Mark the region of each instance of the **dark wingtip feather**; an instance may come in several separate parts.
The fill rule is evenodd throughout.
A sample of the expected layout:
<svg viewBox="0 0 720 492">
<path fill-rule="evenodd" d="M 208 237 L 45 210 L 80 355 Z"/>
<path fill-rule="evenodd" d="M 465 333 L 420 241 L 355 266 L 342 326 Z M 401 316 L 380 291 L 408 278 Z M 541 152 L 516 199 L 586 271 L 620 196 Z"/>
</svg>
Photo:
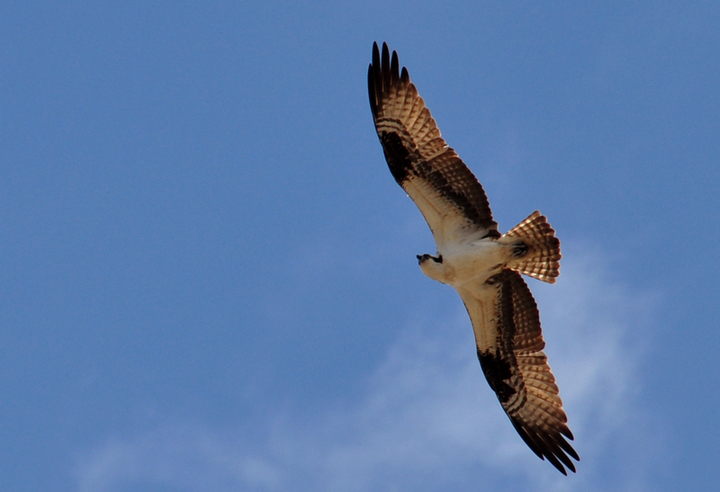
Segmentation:
<svg viewBox="0 0 720 492">
<path fill-rule="evenodd" d="M 368 71 L 368 91 L 370 100 L 370 104 L 373 115 L 376 116 L 381 109 L 385 95 L 393 87 L 399 84 L 406 85 L 410 83 L 409 73 L 405 67 L 400 68 L 399 57 L 396 51 L 390 52 L 387 43 L 383 42 L 381 50 L 377 42 L 373 42 L 372 62 L 369 66 Z"/>
<path fill-rule="evenodd" d="M 375 67 L 379 66 L 380 55 L 378 43 L 376 42 L 373 43 L 373 48 L 372 63 Z"/>
<path fill-rule="evenodd" d="M 558 446 L 553 446 L 552 451 L 553 455 L 559 459 L 567 468 L 575 472 L 575 467 L 571 460 Z"/>
<path fill-rule="evenodd" d="M 393 84 L 397 83 L 399 79 L 399 62 L 397 52 L 393 50 L 392 54 L 391 67 L 391 79 Z"/>
<path fill-rule="evenodd" d="M 545 459 L 539 445 L 537 444 L 525 430 L 514 418 L 510 418 L 512 424 L 515 429 L 522 439 L 526 444 L 538 457 L 544 460 Z"/>
<path fill-rule="evenodd" d="M 374 65 L 370 64 L 368 70 L 368 90 L 369 100 L 371 108 L 371 111 L 374 116 L 377 114 L 377 103 L 375 89 L 374 85 L 373 66 Z"/>
<path fill-rule="evenodd" d="M 567 455 L 569 455 L 577 461 L 580 461 L 578 454 L 566 440 L 560 435 L 555 438 L 548 436 L 544 437 L 533 432 L 529 432 L 515 419 L 511 417 L 510 419 L 514 427 L 522 439 L 535 454 L 544 461 L 546 459 L 560 472 L 567 476 L 567 472 L 563 464 L 574 473 L 576 473 L 576 469 L 573 463 Z"/>
<path fill-rule="evenodd" d="M 559 471 L 564 475 L 567 476 L 567 472 L 563 466 L 560 462 L 555 456 L 555 455 L 548 453 L 546 456 L 549 462 Z"/>
<path fill-rule="evenodd" d="M 580 458 L 578 454 L 574 449 L 568 442 L 561 438 L 559 438 L 559 442 L 562 449 L 574 459 L 577 461 L 580 461 Z"/>
<path fill-rule="evenodd" d="M 373 50 L 372 62 L 376 94 L 379 94 L 382 90 L 380 83 L 379 76 L 381 72 L 381 62 L 379 48 L 377 44 L 378 43 L 374 43 Z"/>
<path fill-rule="evenodd" d="M 373 42 L 372 62 L 369 66 L 368 71 L 368 91 L 371 109 L 373 116 L 376 116 L 378 111 L 378 102 L 379 104 L 378 96 L 382 89 L 379 85 L 380 54 L 377 42 Z"/>
<path fill-rule="evenodd" d="M 390 86 L 391 82 L 390 61 L 390 57 L 388 45 L 384 41 L 382 49 L 382 54 L 380 64 L 381 68 L 382 80 L 382 91 L 387 90 Z"/>
</svg>

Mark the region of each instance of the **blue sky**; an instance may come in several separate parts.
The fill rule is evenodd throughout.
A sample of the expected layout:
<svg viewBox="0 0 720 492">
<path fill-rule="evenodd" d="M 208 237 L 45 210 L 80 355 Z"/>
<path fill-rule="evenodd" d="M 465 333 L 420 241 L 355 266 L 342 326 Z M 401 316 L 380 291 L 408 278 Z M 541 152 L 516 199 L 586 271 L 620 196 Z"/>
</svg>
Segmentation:
<svg viewBox="0 0 720 492">
<path fill-rule="evenodd" d="M 710 490 L 720 482 L 717 389 L 720 385 L 718 275 L 720 188 L 720 5 L 716 2 L 469 2 L 446 6 L 420 2 L 76 2 L 8 2 L 0 4 L 0 475 L 3 491 L 136 491 L 613 490 Z M 563 244 L 562 274 L 556 286 L 528 280 L 540 306 L 548 353 L 582 458 L 576 475 L 564 477 L 525 448 L 481 375 L 468 318 L 456 292 L 421 275 L 414 255 L 435 252 L 431 235 L 418 210 L 391 178 L 374 131 L 366 93 L 366 73 L 374 40 L 396 49 L 447 139 L 482 182 L 502 231 L 509 229 L 537 208 L 547 215 Z"/>
</svg>

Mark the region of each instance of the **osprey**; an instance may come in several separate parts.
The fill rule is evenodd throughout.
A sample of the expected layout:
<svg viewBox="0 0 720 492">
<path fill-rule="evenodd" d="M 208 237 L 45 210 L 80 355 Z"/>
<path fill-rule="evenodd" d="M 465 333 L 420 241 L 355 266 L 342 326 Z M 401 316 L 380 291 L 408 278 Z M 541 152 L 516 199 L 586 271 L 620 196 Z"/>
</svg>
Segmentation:
<svg viewBox="0 0 720 492">
<path fill-rule="evenodd" d="M 435 122 L 404 67 L 400 71 L 397 53 L 390 55 L 387 44 L 383 43 L 382 56 L 376 42 L 368 72 L 369 99 L 375 125 L 390 172 L 419 208 L 431 229 L 437 248 L 437 255 L 417 255 L 421 271 L 430 278 L 454 287 L 462 299 L 472 322 L 480 365 L 487 380 L 519 435 L 539 458 L 546 459 L 566 476 L 565 467 L 576 472 L 571 457 L 579 462 L 579 456 L 566 439 L 573 440 L 555 381 L 546 358 L 537 305 L 521 273 L 552 284 L 559 274 L 560 244 L 546 218 L 536 211 L 507 233 L 501 235 L 493 218 L 485 192 L 474 175 L 443 139 Z"/>
</svg>

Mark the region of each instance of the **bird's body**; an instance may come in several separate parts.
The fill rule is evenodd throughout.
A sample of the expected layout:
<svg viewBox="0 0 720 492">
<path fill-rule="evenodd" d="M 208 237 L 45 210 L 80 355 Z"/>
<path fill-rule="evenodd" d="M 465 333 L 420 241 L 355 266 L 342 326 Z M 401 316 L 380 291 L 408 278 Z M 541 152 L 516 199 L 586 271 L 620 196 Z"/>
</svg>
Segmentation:
<svg viewBox="0 0 720 492">
<path fill-rule="evenodd" d="M 433 279 L 459 289 L 469 284 L 482 284 L 494 273 L 498 273 L 501 266 L 507 263 L 509 259 L 509 248 L 492 238 L 484 238 L 468 243 L 460 243 L 446 246 L 442 249 L 438 248 L 438 256 L 424 255 L 419 256 L 420 267 L 424 274 Z"/>
<path fill-rule="evenodd" d="M 487 380 L 520 436 L 540 458 L 548 460 L 565 475 L 565 468 L 576 471 L 570 457 L 579 460 L 578 455 L 565 438 L 573 439 L 554 378 L 547 363 L 537 307 L 521 273 L 552 284 L 559 273 L 560 243 L 544 216 L 536 211 L 506 234 L 499 233 L 484 190 L 473 174 L 442 138 L 435 122 L 404 68 L 400 71 L 397 54 L 383 44 L 382 58 L 376 43 L 368 75 L 370 103 L 376 128 L 391 173 L 420 209 L 432 231 L 437 247 L 437 255 L 417 255 L 424 275 L 455 288 L 464 302 L 472 322 L 478 357 Z"/>
</svg>

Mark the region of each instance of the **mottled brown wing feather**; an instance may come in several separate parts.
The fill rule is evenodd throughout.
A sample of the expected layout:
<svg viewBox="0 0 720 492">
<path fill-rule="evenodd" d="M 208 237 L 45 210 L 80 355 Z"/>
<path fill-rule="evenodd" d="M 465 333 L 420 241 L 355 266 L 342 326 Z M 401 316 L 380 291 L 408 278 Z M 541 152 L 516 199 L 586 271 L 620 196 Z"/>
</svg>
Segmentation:
<svg viewBox="0 0 720 492">
<path fill-rule="evenodd" d="M 370 104 L 376 128 L 390 170 L 395 179 L 405 190 L 422 212 L 432 231 L 439 249 L 447 242 L 478 238 L 484 236 L 499 237 L 484 190 L 474 175 L 442 138 L 435 122 L 416 89 L 404 67 L 400 71 L 397 53 L 393 51 L 391 58 L 387 45 L 383 43 L 382 58 L 376 42 L 373 48 L 373 60 L 368 69 L 368 85 Z"/>
<path fill-rule="evenodd" d="M 537 306 L 529 289 L 519 273 L 509 270 L 504 270 L 487 281 L 494 289 L 494 309 L 490 306 L 492 293 L 488 290 L 488 310 L 468 309 L 472 316 L 483 310 L 485 320 L 472 319 L 473 324 L 495 329 L 496 340 L 484 347 L 478 342 L 478 357 L 487 381 L 496 394 L 513 425 L 527 445 L 542 459 L 548 459 L 561 473 L 566 474 L 565 467 L 575 472 L 575 467 L 570 457 L 579 461 L 579 456 L 565 438 L 573 439 L 554 378 L 543 351 L 544 345 Z"/>
</svg>

